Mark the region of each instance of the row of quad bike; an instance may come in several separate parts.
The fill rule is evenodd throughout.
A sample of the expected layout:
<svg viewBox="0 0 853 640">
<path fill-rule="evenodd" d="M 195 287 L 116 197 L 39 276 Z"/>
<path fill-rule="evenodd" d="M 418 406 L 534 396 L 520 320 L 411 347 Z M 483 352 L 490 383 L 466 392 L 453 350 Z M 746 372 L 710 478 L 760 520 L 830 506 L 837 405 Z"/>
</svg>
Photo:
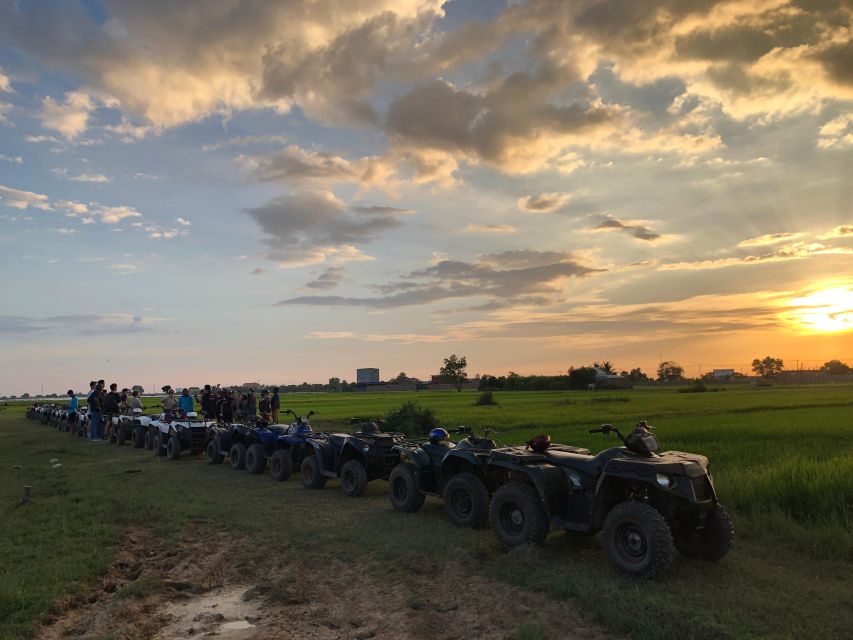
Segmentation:
<svg viewBox="0 0 853 640">
<path fill-rule="evenodd" d="M 219 465 L 227 458 L 231 467 L 259 475 L 268 470 L 274 480 L 287 481 L 298 468 L 304 487 L 321 490 L 329 478 L 337 478 L 345 495 L 362 496 L 369 481 L 387 480 L 391 505 L 400 512 L 417 513 L 428 494 L 443 499 L 446 514 L 456 526 L 476 528 L 491 526 L 502 545 L 542 544 L 552 527 L 578 535 L 601 533 L 606 554 L 621 572 L 638 578 L 662 575 L 677 550 L 685 556 L 712 561 L 720 560 L 733 545 L 733 528 L 727 512 L 717 500 L 706 456 L 672 451 L 662 453 L 652 427 L 641 421 L 627 436 L 608 423 L 589 433 L 615 434 L 623 444 L 592 455 L 588 449 L 552 443 L 542 436 L 523 446 L 498 447 L 489 430 L 479 436 L 466 426 L 439 432 L 461 436 L 455 443 L 444 437 L 432 437 L 427 442 L 413 441 L 400 433 L 382 431 L 373 420 L 352 419 L 353 433 L 316 433 L 308 422 L 314 411 L 303 418 L 288 410 L 294 421 L 289 424 L 224 424 L 200 419 L 195 413 L 144 415 L 138 409 L 135 414 L 109 416 L 105 433 L 111 442 L 152 450 L 157 455 L 174 461 L 184 454 L 206 454 L 209 464 Z M 89 422 L 84 411 L 69 415 L 64 407 L 34 405 L 27 410 L 27 417 L 85 437 Z"/>
</svg>

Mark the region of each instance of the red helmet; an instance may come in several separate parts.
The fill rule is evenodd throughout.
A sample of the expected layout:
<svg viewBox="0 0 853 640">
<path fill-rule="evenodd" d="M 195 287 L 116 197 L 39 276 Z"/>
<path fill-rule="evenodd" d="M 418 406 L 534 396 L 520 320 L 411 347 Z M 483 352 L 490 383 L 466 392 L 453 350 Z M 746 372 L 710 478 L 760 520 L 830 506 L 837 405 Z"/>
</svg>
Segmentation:
<svg viewBox="0 0 853 640">
<path fill-rule="evenodd" d="M 534 452 L 541 453 L 548 449 L 551 444 L 551 438 L 549 434 L 542 434 L 536 436 L 527 442 L 527 447 L 534 451 Z"/>
</svg>

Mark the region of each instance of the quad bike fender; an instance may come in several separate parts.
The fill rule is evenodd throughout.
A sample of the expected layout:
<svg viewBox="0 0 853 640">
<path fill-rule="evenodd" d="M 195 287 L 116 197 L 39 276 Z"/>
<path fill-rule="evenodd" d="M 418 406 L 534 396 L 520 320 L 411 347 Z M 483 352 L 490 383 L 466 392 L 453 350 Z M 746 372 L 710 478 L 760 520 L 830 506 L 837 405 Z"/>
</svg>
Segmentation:
<svg viewBox="0 0 853 640">
<path fill-rule="evenodd" d="M 400 453 L 401 461 L 412 464 L 421 472 L 432 469 L 432 462 L 429 455 L 419 446 L 412 447 L 397 445 L 391 448 Z"/>
<path fill-rule="evenodd" d="M 320 473 L 325 476 L 330 477 L 336 477 L 334 471 L 327 468 L 328 465 L 325 462 L 329 453 L 329 446 L 328 442 L 311 439 L 306 439 L 306 445 L 310 445 L 307 447 L 306 456 L 312 454 L 308 452 L 312 452 L 317 462 Z"/>
<path fill-rule="evenodd" d="M 355 459 L 364 462 L 364 453 L 358 442 L 353 439 L 349 438 L 344 442 L 336 462 L 337 469 L 335 470 L 339 473 L 344 464 L 349 461 Z"/>
<path fill-rule="evenodd" d="M 498 478 L 498 485 L 510 480 L 527 482 L 535 488 L 543 501 L 547 500 L 547 494 L 550 487 L 559 487 L 564 483 L 563 474 L 559 468 L 547 463 L 527 464 L 519 464 L 506 460 L 490 460 L 488 475 L 491 479 Z"/>
<path fill-rule="evenodd" d="M 441 466 L 441 476 L 445 481 L 452 476 L 461 473 L 470 473 L 477 476 L 483 476 L 482 465 L 479 459 L 472 451 L 455 448 L 449 451 L 442 461 Z"/>
</svg>

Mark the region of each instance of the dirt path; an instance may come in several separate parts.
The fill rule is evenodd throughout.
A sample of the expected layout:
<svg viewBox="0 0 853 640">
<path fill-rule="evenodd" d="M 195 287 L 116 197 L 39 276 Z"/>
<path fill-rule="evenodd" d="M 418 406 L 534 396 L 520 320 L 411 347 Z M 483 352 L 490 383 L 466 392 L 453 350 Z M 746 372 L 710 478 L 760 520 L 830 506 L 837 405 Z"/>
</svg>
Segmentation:
<svg viewBox="0 0 853 640">
<path fill-rule="evenodd" d="M 363 562 L 348 563 L 332 555 L 328 557 L 299 557 L 284 550 L 273 566 L 251 558 L 252 543 L 223 534 L 188 530 L 170 545 L 155 544 L 154 535 L 144 531 L 131 531 L 111 568 L 95 587 L 59 603 L 45 618 L 35 637 L 39 640 L 59 640 L 63 638 L 134 640 L 184 638 L 188 639 L 251 640 L 288 638 L 314 640 L 340 640 L 428 638 L 437 639 L 508 638 L 524 624 L 540 633 L 533 637 L 597 640 L 613 639 L 599 628 L 583 621 L 573 607 L 478 576 L 469 577 L 453 566 L 433 566 L 417 573 L 403 567 L 384 581 L 376 567 L 365 567 Z"/>
</svg>

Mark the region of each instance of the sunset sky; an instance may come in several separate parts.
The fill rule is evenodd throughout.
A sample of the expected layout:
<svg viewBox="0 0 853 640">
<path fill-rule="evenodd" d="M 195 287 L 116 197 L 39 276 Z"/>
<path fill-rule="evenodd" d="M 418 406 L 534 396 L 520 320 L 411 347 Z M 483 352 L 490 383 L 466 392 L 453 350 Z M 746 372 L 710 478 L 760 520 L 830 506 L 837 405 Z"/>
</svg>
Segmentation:
<svg viewBox="0 0 853 640">
<path fill-rule="evenodd" d="M 2 1 L 0 17 L 0 395 L 81 388 L 92 377 L 127 385 L 321 381 L 354 377 L 357 366 L 379 366 L 384 380 L 401 372 L 427 378 L 451 352 L 468 356 L 470 374 L 558 373 L 600 359 L 653 372 L 660 359 L 679 361 L 690 376 L 714 368 L 748 369 L 753 357 L 781 356 L 789 369 L 853 355 L 853 1 L 521 0 L 160 0 Z"/>
</svg>

